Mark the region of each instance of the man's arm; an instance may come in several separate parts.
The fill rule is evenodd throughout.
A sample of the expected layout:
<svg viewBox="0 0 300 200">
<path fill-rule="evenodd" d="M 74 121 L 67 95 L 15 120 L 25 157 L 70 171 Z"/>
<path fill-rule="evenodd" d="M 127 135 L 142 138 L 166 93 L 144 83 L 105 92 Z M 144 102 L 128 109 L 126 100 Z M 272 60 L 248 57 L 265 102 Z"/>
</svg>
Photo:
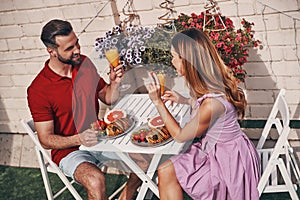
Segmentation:
<svg viewBox="0 0 300 200">
<path fill-rule="evenodd" d="M 81 145 L 90 146 L 97 144 L 97 136 L 95 132 L 90 129 L 88 129 L 82 133 L 70 136 L 65 136 L 59 135 L 54 133 L 54 122 L 52 119 L 51 121 L 35 122 L 35 128 L 36 128 L 39 140 L 42 146 L 47 149 L 63 149 Z"/>
<path fill-rule="evenodd" d="M 109 84 L 104 86 L 104 88 L 99 92 L 98 96 L 101 101 L 109 105 L 113 103 L 117 100 L 118 100 L 119 96 L 119 84 L 111 83 Z"/>
<path fill-rule="evenodd" d="M 123 76 L 123 69 L 122 71 L 123 66 L 121 65 L 118 66 L 114 68 L 112 66 L 110 69 L 110 84 L 106 85 L 99 91 L 98 96 L 101 101 L 107 104 L 111 104 L 115 102 L 119 97 L 119 88 L 122 76 Z"/>
</svg>

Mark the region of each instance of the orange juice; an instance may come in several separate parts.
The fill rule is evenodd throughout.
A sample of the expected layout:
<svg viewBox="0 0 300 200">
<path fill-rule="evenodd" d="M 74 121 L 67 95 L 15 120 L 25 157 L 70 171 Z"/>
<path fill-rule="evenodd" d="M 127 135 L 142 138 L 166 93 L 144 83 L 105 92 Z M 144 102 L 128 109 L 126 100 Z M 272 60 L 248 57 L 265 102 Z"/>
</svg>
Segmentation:
<svg viewBox="0 0 300 200">
<path fill-rule="evenodd" d="M 113 67 L 117 67 L 119 64 L 119 54 L 117 49 L 109 49 L 111 50 L 107 50 L 105 53 L 106 57 L 109 62 Z"/>
<path fill-rule="evenodd" d="M 159 73 L 158 72 L 157 77 L 159 81 L 161 93 L 162 96 L 164 94 L 166 81 L 165 76 L 163 73 Z"/>
</svg>

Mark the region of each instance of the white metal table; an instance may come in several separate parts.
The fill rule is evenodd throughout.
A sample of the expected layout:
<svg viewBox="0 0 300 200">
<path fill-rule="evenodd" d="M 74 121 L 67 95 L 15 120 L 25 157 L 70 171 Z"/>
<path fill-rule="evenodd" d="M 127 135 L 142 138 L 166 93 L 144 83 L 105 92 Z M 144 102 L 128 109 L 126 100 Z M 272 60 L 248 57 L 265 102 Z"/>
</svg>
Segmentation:
<svg viewBox="0 0 300 200">
<path fill-rule="evenodd" d="M 158 197 L 159 197 L 158 189 L 157 185 L 153 179 L 156 170 L 163 155 L 174 155 L 178 154 L 182 149 L 185 143 L 179 143 L 172 141 L 164 145 L 156 147 L 143 147 L 135 145 L 130 141 L 131 131 L 125 135 L 115 139 L 107 140 L 100 141 L 97 145 L 91 147 L 81 146 L 80 147 L 81 150 L 115 152 L 122 160 L 143 182 L 140 189 L 138 194 L 137 199 L 143 199 L 146 195 L 148 188 Z M 158 113 L 155 107 L 149 98 L 147 94 L 131 94 L 124 97 L 116 104 L 115 108 L 125 110 L 130 113 L 134 115 L 137 121 L 135 127 L 138 127 L 147 122 L 147 119 L 151 117 L 156 116 Z M 190 114 L 189 105 L 178 104 L 174 103 L 172 107 L 167 101 L 166 105 L 171 113 L 179 123 L 181 127 L 189 120 Z M 133 161 L 129 155 L 129 153 L 134 153 L 153 154 L 152 158 L 146 173 Z"/>
</svg>

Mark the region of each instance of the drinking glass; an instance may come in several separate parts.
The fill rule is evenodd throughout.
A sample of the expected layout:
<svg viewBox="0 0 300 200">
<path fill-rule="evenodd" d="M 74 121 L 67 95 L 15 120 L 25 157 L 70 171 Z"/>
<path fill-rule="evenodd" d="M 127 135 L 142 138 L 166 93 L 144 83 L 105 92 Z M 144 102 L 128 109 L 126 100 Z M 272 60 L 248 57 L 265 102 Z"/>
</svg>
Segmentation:
<svg viewBox="0 0 300 200">
<path fill-rule="evenodd" d="M 166 82 L 165 75 L 163 72 L 159 72 L 157 75 L 158 81 L 159 79 L 160 88 L 161 96 L 163 96 L 165 89 Z"/>
<path fill-rule="evenodd" d="M 111 49 L 110 49 L 106 51 L 105 50 L 105 54 L 106 58 L 113 67 L 117 67 L 119 64 L 119 60 L 120 62 L 118 50 L 117 48 L 113 48 Z M 124 91 L 128 90 L 131 86 L 130 84 L 124 84 L 120 83 L 120 88 L 119 86 L 120 91 Z"/>
</svg>

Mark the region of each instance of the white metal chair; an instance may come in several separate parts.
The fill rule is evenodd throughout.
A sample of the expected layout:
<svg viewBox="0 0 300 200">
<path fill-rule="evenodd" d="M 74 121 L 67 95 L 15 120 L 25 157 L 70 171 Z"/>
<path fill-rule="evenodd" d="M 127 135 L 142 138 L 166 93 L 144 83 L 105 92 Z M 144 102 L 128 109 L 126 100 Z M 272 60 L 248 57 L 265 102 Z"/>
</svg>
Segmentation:
<svg viewBox="0 0 300 200">
<path fill-rule="evenodd" d="M 263 193 L 284 192 L 288 192 L 293 200 L 300 200 L 296 192 L 297 185 L 292 183 L 292 175 L 294 175 L 299 183 L 299 177 L 300 175 L 299 168 L 293 153 L 293 150 L 288 141 L 288 137 L 290 130 L 289 124 L 290 122 L 290 117 L 287 103 L 285 99 L 285 90 L 281 89 L 277 97 L 267 121 L 263 130 L 262 135 L 259 140 L 256 148 L 260 156 L 261 162 L 262 175 L 258 185 L 259 196 Z M 277 131 L 279 136 L 274 148 L 263 148 L 263 147 L 271 129 L 272 125 L 275 125 Z M 279 173 L 285 183 L 283 184 L 279 182 Z"/>
<path fill-rule="evenodd" d="M 22 125 L 34 143 L 37 157 L 41 172 L 46 192 L 48 200 L 52 200 L 56 198 L 66 190 L 68 189 L 73 196 L 76 200 L 82 200 L 81 196 L 78 193 L 72 184 L 76 182 L 74 180 L 70 181 L 69 180 L 60 169 L 57 165 L 57 164 L 53 162 L 47 150 L 42 147 L 38 139 L 34 125 L 34 124 L 33 120 L 30 120 L 26 121 L 22 118 L 21 123 Z M 53 194 L 51 186 L 48 175 L 48 171 L 49 172 L 57 174 L 65 186 L 59 191 L 55 194 Z M 109 200 L 113 199 L 125 186 L 126 183 L 125 183 L 117 189 L 114 193 L 110 195 Z M 106 172 L 108 167 L 104 166 L 100 169 L 104 169 Z"/>
<path fill-rule="evenodd" d="M 48 152 L 41 145 L 38 139 L 34 125 L 34 124 L 33 120 L 26 121 L 22 119 L 21 122 L 22 125 L 34 143 L 37 157 L 41 172 L 46 192 L 48 200 L 52 200 L 58 197 L 63 192 L 67 189 L 68 189 L 76 200 L 82 200 L 81 196 L 78 193 L 73 186 L 74 181 L 69 181 L 68 179 L 55 163 L 52 160 Z M 51 172 L 57 174 L 64 184 L 65 186 L 59 191 L 55 194 L 53 194 L 51 186 L 48 175 L 48 172 Z"/>
</svg>

